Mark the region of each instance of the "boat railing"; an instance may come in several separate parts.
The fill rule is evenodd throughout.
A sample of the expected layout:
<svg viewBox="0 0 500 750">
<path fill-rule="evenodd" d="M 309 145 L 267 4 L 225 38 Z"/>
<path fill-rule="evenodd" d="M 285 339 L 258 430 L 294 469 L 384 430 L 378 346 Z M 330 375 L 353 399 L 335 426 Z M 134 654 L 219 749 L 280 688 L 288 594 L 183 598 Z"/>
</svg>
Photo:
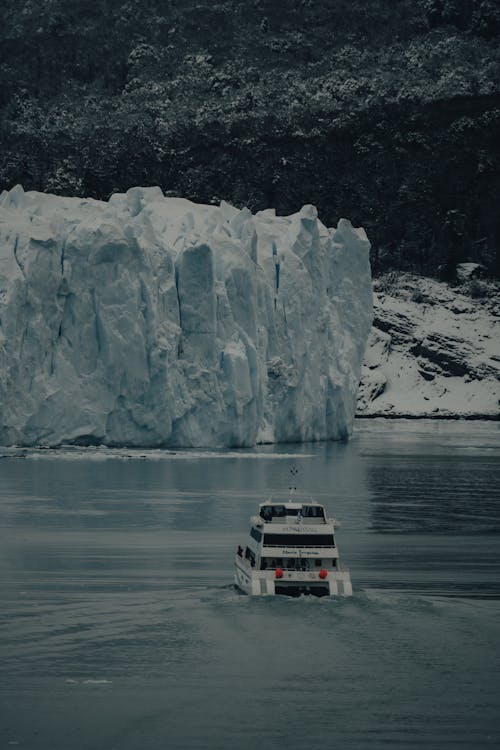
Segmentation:
<svg viewBox="0 0 500 750">
<path fill-rule="evenodd" d="M 346 573 L 350 573 L 350 568 L 337 561 L 337 563 L 336 570 L 340 572 Z"/>
</svg>

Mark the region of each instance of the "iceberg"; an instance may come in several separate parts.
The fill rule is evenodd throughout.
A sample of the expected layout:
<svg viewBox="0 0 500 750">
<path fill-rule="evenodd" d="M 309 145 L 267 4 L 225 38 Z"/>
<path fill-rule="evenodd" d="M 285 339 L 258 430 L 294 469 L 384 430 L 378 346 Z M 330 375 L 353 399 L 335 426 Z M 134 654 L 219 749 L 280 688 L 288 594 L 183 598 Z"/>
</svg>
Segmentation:
<svg viewBox="0 0 500 750">
<path fill-rule="evenodd" d="M 333 230 L 320 223 L 315 207 L 308 205 L 292 216 L 280 217 L 272 209 L 253 213 L 228 204 L 198 205 L 186 199 L 165 197 L 159 187 L 129 189 L 126 194 L 114 194 L 108 202 L 24 191 L 20 185 L 0 195 L 0 444 L 26 446 L 63 444 L 150 447 L 244 447 L 266 442 L 310 441 L 347 438 L 352 430 L 363 355 L 372 321 L 372 294 L 368 240 L 364 231 L 343 218 Z"/>
</svg>

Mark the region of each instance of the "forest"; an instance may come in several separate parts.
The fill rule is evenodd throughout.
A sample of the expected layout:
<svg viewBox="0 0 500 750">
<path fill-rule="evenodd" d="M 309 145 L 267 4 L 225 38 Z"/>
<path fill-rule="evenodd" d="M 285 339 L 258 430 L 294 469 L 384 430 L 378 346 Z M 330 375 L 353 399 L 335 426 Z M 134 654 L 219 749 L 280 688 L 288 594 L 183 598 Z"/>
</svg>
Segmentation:
<svg viewBox="0 0 500 750">
<path fill-rule="evenodd" d="M 167 195 L 180 195 L 199 202 L 228 201 L 255 211 L 274 206 L 279 214 L 293 213 L 305 203 L 315 203 L 324 222 L 331 226 L 342 216 L 365 228 L 372 243 L 372 266 L 375 274 L 400 269 L 452 280 L 456 263 L 469 260 L 483 264 L 491 276 L 500 276 L 500 0 L 3 0 L 0 10 L 0 190 L 15 186 L 60 194 L 105 199 L 134 185 L 159 185 Z"/>
</svg>

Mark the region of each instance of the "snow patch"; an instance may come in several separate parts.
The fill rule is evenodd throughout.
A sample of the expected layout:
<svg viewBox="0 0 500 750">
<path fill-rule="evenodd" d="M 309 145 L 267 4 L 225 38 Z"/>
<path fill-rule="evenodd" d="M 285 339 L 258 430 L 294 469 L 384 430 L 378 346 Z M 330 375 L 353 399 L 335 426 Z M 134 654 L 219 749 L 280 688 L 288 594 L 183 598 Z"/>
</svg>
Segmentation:
<svg viewBox="0 0 500 750">
<path fill-rule="evenodd" d="M 477 417 L 498 418 L 500 414 L 500 292 L 492 290 L 492 296 L 482 301 L 463 295 L 461 290 L 433 280 L 403 274 L 391 281 L 384 279 L 375 281 L 374 308 L 374 325 L 371 331 L 365 356 L 358 400 L 358 416 L 461 417 Z"/>
</svg>

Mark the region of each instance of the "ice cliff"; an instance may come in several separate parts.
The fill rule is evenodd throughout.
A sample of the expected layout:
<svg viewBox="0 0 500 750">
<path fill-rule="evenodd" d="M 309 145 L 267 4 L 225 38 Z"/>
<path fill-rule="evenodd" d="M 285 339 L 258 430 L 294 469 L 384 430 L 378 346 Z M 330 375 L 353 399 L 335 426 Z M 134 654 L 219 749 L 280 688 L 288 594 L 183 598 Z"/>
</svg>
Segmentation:
<svg viewBox="0 0 500 750">
<path fill-rule="evenodd" d="M 289 217 L 277 217 L 272 209 L 255 214 L 223 203 L 219 206 L 198 205 L 184 199 L 164 197 L 159 188 L 134 188 L 105 202 L 26 192 L 19 185 L 0 197 L 0 445 L 58 445 L 64 443 L 145 446 L 250 446 L 258 442 L 297 441 L 344 438 L 351 433 L 364 348 L 372 321 L 372 294 L 366 234 L 342 218 L 335 230 L 324 227 L 312 205 Z"/>
</svg>

